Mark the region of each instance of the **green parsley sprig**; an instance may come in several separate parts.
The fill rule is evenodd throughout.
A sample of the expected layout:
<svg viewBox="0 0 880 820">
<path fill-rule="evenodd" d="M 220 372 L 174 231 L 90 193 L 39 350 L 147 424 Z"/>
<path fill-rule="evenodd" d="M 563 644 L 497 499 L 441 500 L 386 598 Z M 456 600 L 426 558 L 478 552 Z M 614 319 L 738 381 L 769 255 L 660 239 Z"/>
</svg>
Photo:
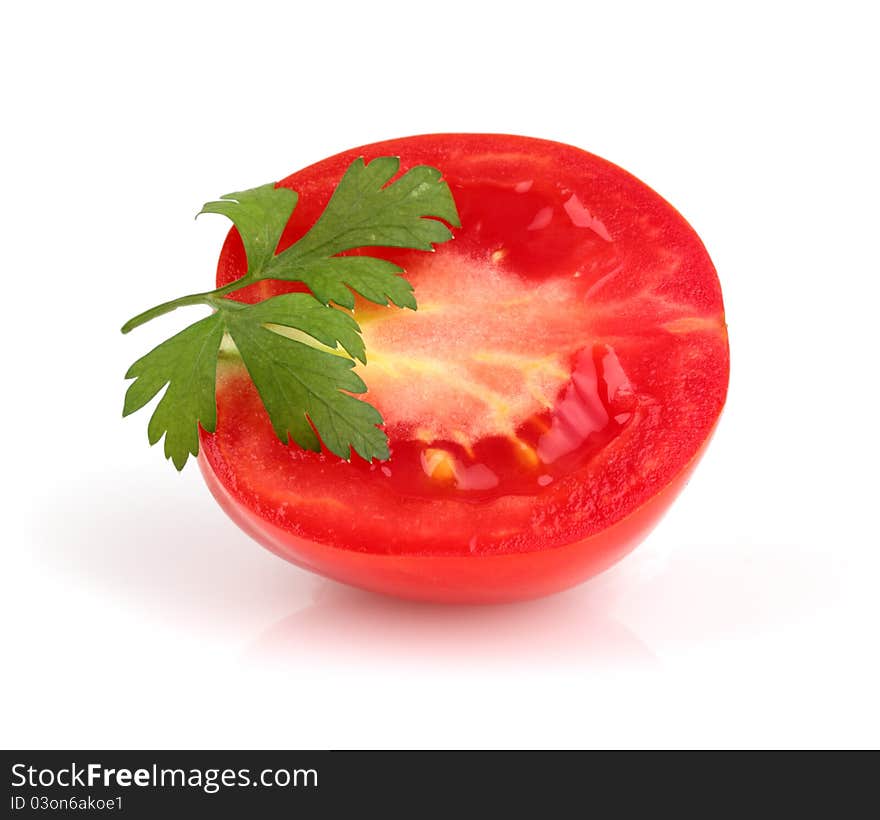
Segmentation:
<svg viewBox="0 0 880 820">
<path fill-rule="evenodd" d="M 320 217 L 299 241 L 277 254 L 278 242 L 299 200 L 296 191 L 271 184 L 224 196 L 205 205 L 200 213 L 218 213 L 231 219 L 241 236 L 248 262 L 245 276 L 215 290 L 193 294 L 160 304 L 132 318 L 122 328 L 123 334 L 178 307 L 207 304 L 214 312 L 158 345 L 129 368 L 125 379 L 134 379 L 125 396 L 123 417 L 141 409 L 168 385 L 147 426 L 151 446 L 164 437 L 165 454 L 179 471 L 199 449 L 198 425 L 210 434 L 216 430 L 216 370 L 221 349 L 235 347 L 265 406 L 277 437 L 317 452 L 322 444 L 339 457 L 349 460 L 352 448 L 365 460 L 389 458 L 388 444 L 379 411 L 355 395 L 366 392 L 365 383 L 353 372 L 354 360 L 367 361 L 359 325 L 351 315 L 335 307 L 353 308 L 353 291 L 374 303 L 416 310 L 414 292 L 399 266 L 375 256 L 338 256 L 345 251 L 369 247 L 399 247 L 429 251 L 453 237 L 446 223 L 458 228 L 459 218 L 449 187 L 435 167 L 415 166 L 389 185 L 400 167 L 397 157 L 380 157 L 367 164 L 359 158 L 349 166 Z M 311 292 L 274 296 L 251 306 L 225 297 L 232 292 L 266 279 L 303 282 Z M 278 328 L 298 330 L 297 339 L 275 332 Z M 330 352 L 342 347 L 348 357 Z"/>
</svg>

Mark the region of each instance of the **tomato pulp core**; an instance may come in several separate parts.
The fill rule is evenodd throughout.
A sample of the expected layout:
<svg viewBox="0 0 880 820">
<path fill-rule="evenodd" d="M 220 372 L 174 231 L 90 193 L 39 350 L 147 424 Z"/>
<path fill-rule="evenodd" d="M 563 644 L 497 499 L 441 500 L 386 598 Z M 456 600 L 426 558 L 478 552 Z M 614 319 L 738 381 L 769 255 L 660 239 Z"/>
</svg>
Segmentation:
<svg viewBox="0 0 880 820">
<path fill-rule="evenodd" d="M 369 390 L 364 397 L 382 413 L 391 453 L 389 461 L 368 463 L 353 454 L 350 462 L 279 442 L 241 364 L 224 368 L 218 390 L 218 432 L 202 438 L 211 467 L 240 503 L 297 538 L 363 552 L 448 555 L 523 552 L 563 545 L 601 531 L 646 502 L 686 467 L 708 437 L 723 404 L 727 380 L 727 343 L 720 289 L 708 256 L 691 228 L 666 202 L 626 173 L 586 153 L 552 143 L 477 135 L 399 140 L 329 159 L 280 182 L 297 190 L 301 198 L 279 247 L 290 245 L 313 224 L 346 166 L 356 156 L 401 155 L 402 171 L 421 162 L 439 166 L 450 186 L 462 221 L 453 239 L 432 252 L 370 247 L 361 251 L 399 264 L 414 287 L 418 311 L 379 306 L 358 298 L 353 312 L 363 331 L 368 362 L 356 368 Z M 233 232 L 221 258 L 218 285 L 241 276 L 246 265 L 239 238 Z M 246 300 L 266 298 L 291 288 L 279 283 L 262 283 Z"/>
<path fill-rule="evenodd" d="M 455 192 L 463 223 L 447 253 L 402 255 L 420 306 L 416 313 L 364 304 L 356 309 L 368 351 L 368 365 L 360 370 L 369 390 L 368 398 L 382 412 L 392 445 L 388 464 L 359 465 L 382 476 L 401 495 L 451 496 L 472 502 L 507 494 L 537 494 L 558 478 L 579 469 L 630 420 L 634 393 L 612 345 L 597 340 L 590 327 L 590 289 L 621 263 L 607 230 L 565 186 L 522 179 L 512 184 L 471 184 Z"/>
</svg>

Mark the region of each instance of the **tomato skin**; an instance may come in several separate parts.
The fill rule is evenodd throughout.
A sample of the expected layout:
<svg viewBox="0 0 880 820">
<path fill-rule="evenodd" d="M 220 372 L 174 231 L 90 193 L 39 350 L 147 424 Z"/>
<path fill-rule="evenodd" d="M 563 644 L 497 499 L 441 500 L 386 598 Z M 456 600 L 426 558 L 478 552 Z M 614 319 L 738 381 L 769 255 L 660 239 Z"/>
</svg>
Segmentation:
<svg viewBox="0 0 880 820">
<path fill-rule="evenodd" d="M 357 156 L 401 155 L 403 167 L 424 162 L 438 166 L 450 182 L 462 213 L 462 230 L 433 256 L 455 253 L 476 254 L 503 233 L 506 221 L 532 218 L 517 199 L 505 213 L 483 207 L 469 195 L 470 156 L 494 185 L 511 187 L 524 174 L 510 157 L 527 152 L 539 167 L 545 158 L 569 181 L 584 173 L 600 191 L 608 191 L 604 212 L 600 193 L 594 212 L 597 226 L 578 233 L 550 224 L 552 253 L 544 257 L 528 244 L 509 243 L 517 272 L 529 277 L 545 264 L 564 270 L 588 249 L 598 279 L 614 311 L 598 312 L 590 329 L 603 339 L 631 335 L 638 343 L 616 342 L 623 365 L 647 399 L 633 409 L 634 423 L 571 475 L 561 476 L 535 496 L 510 495 L 464 502 L 441 492 L 421 500 L 390 489 L 362 464 L 344 465 L 288 448 L 276 440 L 252 391 L 232 381 L 218 387 L 218 434 L 201 434 L 200 465 L 211 492 L 233 520 L 263 545 L 294 564 L 350 585 L 409 599 L 451 603 L 500 603 L 549 595 L 584 581 L 619 560 L 647 535 L 683 487 L 712 434 L 725 399 L 729 366 L 721 293 L 711 262 L 693 230 L 669 204 L 621 169 L 571 146 L 505 135 L 426 135 L 353 149 L 298 172 L 282 182 L 300 192 L 300 203 L 279 244 L 282 249 L 298 239 L 317 217 L 344 169 Z M 243 275 L 245 263 L 240 240 L 233 229 L 228 236 L 218 264 L 218 286 Z M 399 476 L 394 450 L 400 404 L 378 390 L 368 372 L 369 399 L 383 412 L 392 442 L 391 466 Z M 562 197 L 575 225 L 594 218 L 571 194 L 575 185 L 558 192 L 550 185 L 541 195 Z M 253 302 L 292 287 L 264 282 L 235 296 Z M 384 250 L 378 253 L 410 268 L 422 264 L 416 255 Z M 431 323 L 430 313 L 404 316 L 410 334 Z M 625 250 L 626 276 L 613 278 L 620 265 L 609 231 Z M 679 260 L 675 273 L 654 274 L 668 255 Z M 639 325 L 655 307 L 662 332 Z M 631 297 L 633 281 L 648 296 Z M 483 233 L 468 229 L 479 222 Z"/>
<path fill-rule="evenodd" d="M 374 592 L 414 601 L 448 604 L 502 604 L 539 598 L 566 590 L 606 570 L 633 550 L 652 530 L 683 488 L 708 444 L 708 439 L 693 461 L 664 488 L 626 518 L 586 539 L 555 549 L 497 555 L 446 556 L 388 555 L 344 550 L 299 537 L 273 523 L 242 504 L 218 477 L 211 465 L 210 457 L 200 453 L 199 464 L 210 491 L 229 516 L 242 530 L 276 555 L 302 568 L 346 584 Z M 203 444 L 209 444 L 209 437 L 203 437 Z"/>
</svg>

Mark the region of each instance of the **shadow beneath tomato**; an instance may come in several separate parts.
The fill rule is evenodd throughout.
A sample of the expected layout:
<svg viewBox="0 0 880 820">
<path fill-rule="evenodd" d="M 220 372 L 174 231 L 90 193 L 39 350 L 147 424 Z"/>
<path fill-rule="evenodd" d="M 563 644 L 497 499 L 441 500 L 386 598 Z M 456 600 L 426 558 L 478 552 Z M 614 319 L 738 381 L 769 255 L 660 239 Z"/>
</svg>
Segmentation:
<svg viewBox="0 0 880 820">
<path fill-rule="evenodd" d="M 598 611 L 591 603 L 589 586 L 537 601 L 493 606 L 446 606 L 401 601 L 325 582 L 312 604 L 278 621 L 261 635 L 248 652 L 250 656 L 264 660 L 295 662 L 306 656 L 374 664 L 379 659 L 411 665 L 443 666 L 449 662 L 521 667 L 618 664 L 622 663 L 657 664 L 657 660 L 648 647 L 626 627 Z"/>
</svg>

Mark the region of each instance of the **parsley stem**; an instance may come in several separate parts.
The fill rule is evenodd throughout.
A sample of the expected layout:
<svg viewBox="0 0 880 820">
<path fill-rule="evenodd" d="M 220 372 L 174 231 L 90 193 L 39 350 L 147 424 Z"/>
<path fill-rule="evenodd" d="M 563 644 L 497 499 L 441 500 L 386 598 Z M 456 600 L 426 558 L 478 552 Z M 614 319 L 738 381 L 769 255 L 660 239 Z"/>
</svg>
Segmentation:
<svg viewBox="0 0 880 820">
<path fill-rule="evenodd" d="M 253 279 L 246 276 L 214 290 L 184 296 L 155 306 L 128 320 L 121 328 L 121 332 L 125 334 L 151 320 L 181 307 L 202 304 L 217 308 L 217 298 L 237 290 L 253 283 Z"/>
</svg>

